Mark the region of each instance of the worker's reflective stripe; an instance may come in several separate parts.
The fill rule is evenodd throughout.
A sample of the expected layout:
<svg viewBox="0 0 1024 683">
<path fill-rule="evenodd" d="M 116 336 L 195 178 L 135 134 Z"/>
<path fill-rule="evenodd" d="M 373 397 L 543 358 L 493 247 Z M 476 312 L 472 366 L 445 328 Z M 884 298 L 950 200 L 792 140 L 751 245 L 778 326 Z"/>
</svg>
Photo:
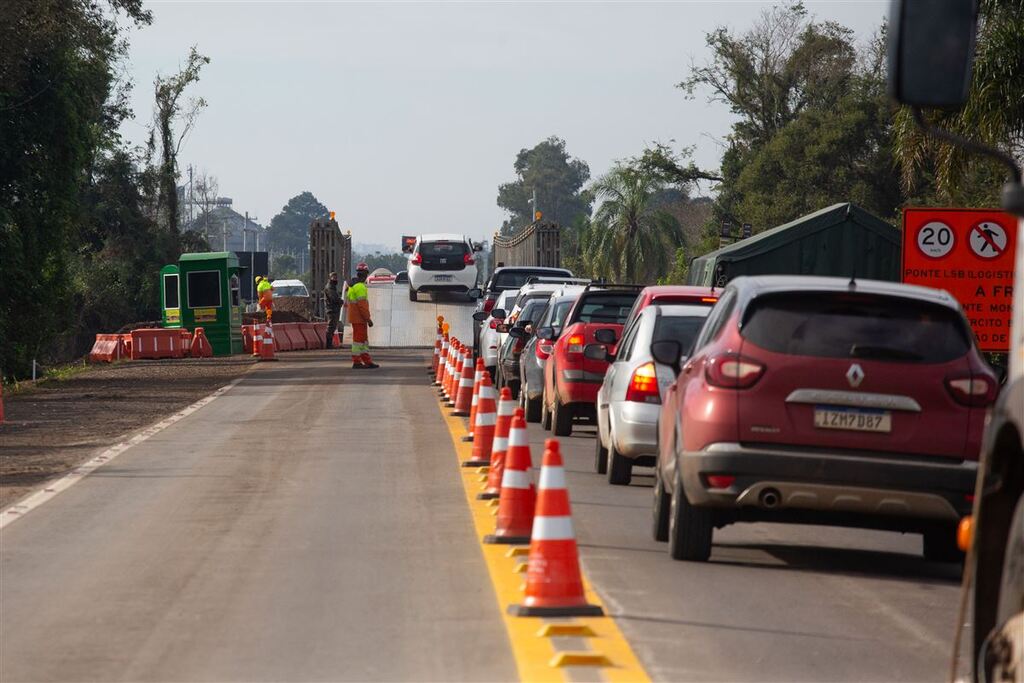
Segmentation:
<svg viewBox="0 0 1024 683">
<path fill-rule="evenodd" d="M 517 446 L 522 447 L 528 446 L 528 442 L 527 431 L 524 429 L 514 429 L 510 432 L 509 439 L 509 447 L 515 447 Z"/>
<path fill-rule="evenodd" d="M 508 437 L 495 437 L 493 441 L 492 448 L 492 452 L 502 452 L 507 451 L 508 447 Z"/>
<path fill-rule="evenodd" d="M 492 412 L 486 412 L 478 411 L 476 415 L 476 426 L 481 427 L 496 425 L 496 414 Z"/>
<path fill-rule="evenodd" d="M 539 489 L 566 489 L 566 481 L 563 467 L 555 466 L 544 466 L 541 471 L 539 485 Z"/>
<path fill-rule="evenodd" d="M 547 517 L 549 516 L 535 516 L 533 522 L 531 536 L 531 541 L 558 540 L 575 540 L 573 525 L 571 517 L 567 516 Z"/>
<path fill-rule="evenodd" d="M 524 489 L 529 489 L 531 483 L 529 473 L 524 471 L 512 470 L 507 468 L 503 470 L 501 488 Z"/>
</svg>

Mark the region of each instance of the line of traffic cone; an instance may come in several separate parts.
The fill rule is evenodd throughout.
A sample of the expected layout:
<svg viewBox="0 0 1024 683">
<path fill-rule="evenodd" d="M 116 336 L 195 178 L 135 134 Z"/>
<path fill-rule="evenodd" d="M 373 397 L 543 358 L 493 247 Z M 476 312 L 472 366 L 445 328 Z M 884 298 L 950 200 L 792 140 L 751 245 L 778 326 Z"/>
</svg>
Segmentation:
<svg viewBox="0 0 1024 683">
<path fill-rule="evenodd" d="M 464 358 L 462 344 L 457 340 L 452 358 L 447 385 L 445 391 L 448 407 L 454 407 L 454 399 L 458 388 L 458 384 L 461 378 L 462 366 L 464 362 Z"/>
<path fill-rule="evenodd" d="M 474 374 L 472 354 L 467 349 L 463 356 L 459 372 L 459 377 L 453 406 L 455 410 L 453 411 L 452 415 L 462 417 L 468 417 L 470 414 L 471 405 L 474 388 Z M 489 375 L 487 380 L 489 383 Z"/>
<path fill-rule="evenodd" d="M 480 390 L 483 377 L 486 371 L 481 358 L 477 358 L 474 376 L 474 384 L 469 418 L 468 422 L 469 426 L 469 433 L 460 439 L 464 442 L 472 442 L 474 438 L 474 429 L 476 422 L 476 415 L 478 407 Z"/>
<path fill-rule="evenodd" d="M 499 498 L 505 459 L 509 444 L 510 427 L 514 417 L 523 419 L 525 415 L 523 409 L 517 406 L 508 387 L 503 387 L 499 398 L 495 430 L 488 470 L 488 477 L 484 491 L 476 497 L 481 500 L 493 500 Z"/>
<path fill-rule="evenodd" d="M 431 362 L 426 372 L 430 375 L 435 375 L 440 358 L 441 348 L 441 342 L 443 330 L 444 318 L 443 316 L 437 316 L 437 326 L 435 338 L 435 342 Z"/>
<path fill-rule="evenodd" d="M 455 356 L 459 342 L 455 336 L 450 339 L 448 352 L 444 361 L 444 371 L 439 392 L 446 400 L 448 395 L 448 390 L 453 372 L 453 367 Z"/>
<path fill-rule="evenodd" d="M 530 542 L 536 494 L 531 477 L 532 462 L 525 419 L 513 417 L 509 435 L 509 446 L 505 459 L 497 513 L 496 533 L 484 536 L 483 543 L 494 544 L 515 544 L 522 545 Z"/>
<path fill-rule="evenodd" d="M 253 336 L 252 357 L 259 358 L 263 353 L 262 348 L 263 338 L 262 325 L 256 322 L 253 326 Z"/>
<path fill-rule="evenodd" d="M 479 403 L 475 417 L 474 434 L 472 454 L 470 460 L 463 461 L 462 465 L 468 467 L 484 467 L 490 464 L 493 442 L 497 419 L 497 397 L 490 379 L 489 373 L 483 370 L 479 393 Z M 478 367 L 483 368 L 482 363 L 478 362 Z"/>
<path fill-rule="evenodd" d="M 446 363 L 449 346 L 449 339 L 446 331 L 442 335 L 441 351 L 439 356 L 438 365 L 435 371 L 434 380 L 433 384 L 436 386 L 441 386 L 442 379 Z"/>
</svg>

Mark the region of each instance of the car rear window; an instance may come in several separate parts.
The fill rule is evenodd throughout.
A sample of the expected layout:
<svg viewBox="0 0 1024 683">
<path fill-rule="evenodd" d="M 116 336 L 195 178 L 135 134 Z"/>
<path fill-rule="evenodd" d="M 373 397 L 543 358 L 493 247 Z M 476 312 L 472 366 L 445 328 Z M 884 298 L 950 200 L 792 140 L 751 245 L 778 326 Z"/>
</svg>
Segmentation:
<svg viewBox="0 0 1024 683">
<path fill-rule="evenodd" d="M 517 321 L 525 321 L 538 322 L 538 319 L 543 312 L 547 304 L 545 300 L 532 300 L 526 304 L 521 311 Z"/>
<path fill-rule="evenodd" d="M 573 302 L 571 301 L 562 301 L 554 304 L 549 319 L 548 326 L 558 329 L 562 327 L 567 314 L 571 307 Z"/>
<path fill-rule="evenodd" d="M 702 316 L 660 316 L 657 321 L 653 335 L 652 342 L 672 340 L 679 341 L 683 350 L 690 349 L 706 318 Z"/>
<path fill-rule="evenodd" d="M 817 292 L 790 292 L 758 298 L 745 312 L 741 333 L 744 338 L 766 350 L 793 355 L 839 358 L 860 358 L 886 361 L 920 363 L 942 363 L 961 357 L 970 349 L 972 342 L 961 316 L 949 308 L 902 297 L 845 293 L 840 294 Z"/>
<path fill-rule="evenodd" d="M 528 279 L 532 277 L 573 277 L 569 271 L 563 271 L 541 270 L 537 271 L 521 270 L 514 270 L 512 271 L 501 271 L 496 274 L 491 285 L 491 289 L 501 290 L 506 289 L 520 289 L 526 284 Z"/>
<path fill-rule="evenodd" d="M 435 256 L 439 257 L 448 256 L 461 256 L 468 253 L 468 246 L 463 242 L 425 242 L 420 245 L 419 250 L 420 254 L 425 257 Z"/>
<path fill-rule="evenodd" d="M 637 293 L 611 295 L 605 294 L 589 296 L 581 302 L 574 321 L 586 323 L 599 323 L 624 324 L 638 295 Z"/>
<path fill-rule="evenodd" d="M 309 295 L 305 287 L 297 285 L 274 285 L 272 292 L 273 296 L 282 297 L 305 297 Z"/>
</svg>

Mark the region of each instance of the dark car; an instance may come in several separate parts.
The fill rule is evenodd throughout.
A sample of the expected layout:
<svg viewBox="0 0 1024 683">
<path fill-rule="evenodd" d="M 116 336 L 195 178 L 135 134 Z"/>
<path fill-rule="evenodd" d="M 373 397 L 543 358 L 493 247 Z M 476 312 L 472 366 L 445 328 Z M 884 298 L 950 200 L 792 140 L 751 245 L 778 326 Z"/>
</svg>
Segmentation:
<svg viewBox="0 0 1024 683">
<path fill-rule="evenodd" d="M 809 277 L 738 277 L 727 287 L 702 328 L 674 384 L 665 392 L 659 423 L 659 452 L 655 483 L 654 536 L 667 541 L 674 559 L 708 560 L 714 528 L 738 521 L 771 521 L 867 527 L 923 534 L 926 559 L 953 561 L 961 557 L 955 541 L 958 521 L 970 511 L 985 416 L 997 393 L 996 376 L 983 360 L 957 301 L 946 292 L 888 282 Z M 678 368 L 679 342 L 663 341 L 651 345 L 654 357 Z"/>
<path fill-rule="evenodd" d="M 529 300 L 519 313 L 515 320 L 509 322 L 511 328 L 498 354 L 497 377 L 497 384 L 499 389 L 504 386 L 508 386 L 512 391 L 514 398 L 518 398 L 520 386 L 520 357 L 530 336 L 535 328 L 534 323 L 539 321 L 548 304 L 548 298 L 534 298 Z M 512 332 L 515 328 L 523 329 L 522 333 Z"/>
<path fill-rule="evenodd" d="M 501 291 L 521 289 L 531 278 L 540 277 L 561 277 L 572 278 L 573 274 L 570 270 L 562 268 L 527 266 L 505 266 L 496 268 L 483 289 L 475 310 L 490 313 Z M 474 338 L 478 337 L 481 322 L 475 322 L 474 327 Z"/>
<path fill-rule="evenodd" d="M 540 422 L 544 382 L 544 365 L 554 345 L 554 340 L 539 340 L 534 334 L 527 342 L 520 356 L 520 404 L 524 409 L 527 422 Z M 547 327 L 559 331 L 572 305 L 584 287 L 578 286 L 570 286 L 564 291 L 553 294 L 540 320 L 534 326 L 534 331 L 542 327 Z"/>
</svg>

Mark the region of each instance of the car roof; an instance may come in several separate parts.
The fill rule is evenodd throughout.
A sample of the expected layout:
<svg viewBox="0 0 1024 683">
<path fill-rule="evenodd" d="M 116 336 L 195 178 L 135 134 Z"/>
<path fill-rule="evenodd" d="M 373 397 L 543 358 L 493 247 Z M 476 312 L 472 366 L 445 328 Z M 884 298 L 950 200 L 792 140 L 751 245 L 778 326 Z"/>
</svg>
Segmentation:
<svg viewBox="0 0 1024 683">
<path fill-rule="evenodd" d="M 571 277 L 571 271 L 565 268 L 557 267 L 531 266 L 501 266 L 494 269 L 494 275 L 500 272 L 513 271 L 522 271 L 540 273 L 552 273 L 560 275 L 569 274 Z"/>
<path fill-rule="evenodd" d="M 305 283 L 298 279 L 279 279 L 271 281 L 271 285 L 294 286 L 300 286 L 305 287 Z"/>
<path fill-rule="evenodd" d="M 815 276 L 793 276 L 765 275 L 763 276 L 740 276 L 731 281 L 728 286 L 735 286 L 748 298 L 774 293 L 806 291 L 839 292 L 855 292 L 902 297 L 936 304 L 959 310 L 959 302 L 947 291 L 903 283 L 862 279 L 854 280 L 852 284 L 850 279 Z"/>
<path fill-rule="evenodd" d="M 655 285 L 646 287 L 641 293 L 641 296 L 653 300 L 658 297 L 671 296 L 700 296 L 704 297 L 715 296 L 721 291 L 721 287 L 717 290 L 711 287 L 684 285 Z"/>
<path fill-rule="evenodd" d="M 419 236 L 419 242 L 436 242 L 440 241 L 447 242 L 466 242 L 467 238 L 463 235 L 452 233 L 434 233 L 430 234 L 424 234 Z"/>
<path fill-rule="evenodd" d="M 646 307 L 640 314 L 641 316 L 645 315 L 650 316 L 661 315 L 667 317 L 707 317 L 713 308 L 706 306 L 679 304 L 669 304 L 667 305 L 654 305 Z"/>
</svg>

